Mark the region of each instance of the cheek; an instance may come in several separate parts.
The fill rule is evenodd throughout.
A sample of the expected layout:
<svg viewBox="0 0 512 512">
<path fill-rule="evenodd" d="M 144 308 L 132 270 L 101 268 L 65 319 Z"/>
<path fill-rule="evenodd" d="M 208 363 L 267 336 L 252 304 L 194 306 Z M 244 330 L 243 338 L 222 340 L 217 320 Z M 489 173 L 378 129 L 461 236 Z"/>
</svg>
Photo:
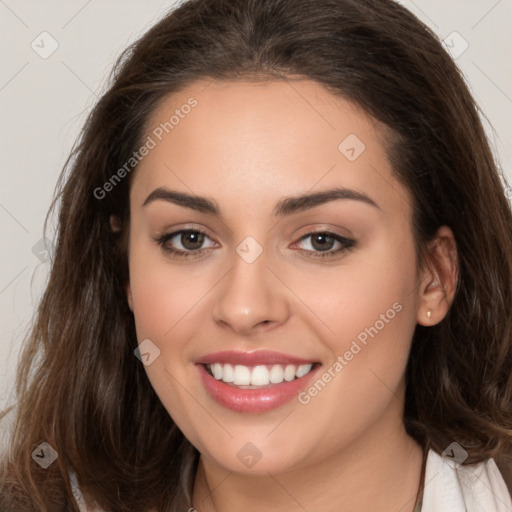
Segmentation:
<svg viewBox="0 0 512 512">
<path fill-rule="evenodd" d="M 198 331 L 194 327 L 194 314 L 203 296 L 207 293 L 208 283 L 199 272 L 194 276 L 181 270 L 179 265 L 170 265 L 163 256 L 159 255 L 154 250 L 148 250 L 139 245 L 130 252 L 130 282 L 137 337 L 139 343 L 146 339 L 151 340 L 159 349 L 159 355 L 151 364 L 144 367 L 151 385 L 165 407 L 179 427 L 189 432 L 194 422 L 191 416 L 190 396 L 184 389 L 184 384 L 190 381 L 193 369 L 187 351 L 193 333 Z M 197 438 L 193 434 L 190 438 L 197 443 Z"/>
<path fill-rule="evenodd" d="M 381 340 L 379 346 L 384 346 L 387 339 L 391 345 L 390 350 L 407 350 L 416 321 L 415 305 L 416 267 L 414 246 L 405 229 L 402 234 L 396 236 L 397 240 L 391 240 L 383 235 L 373 240 L 371 246 L 349 255 L 336 267 L 318 267 L 312 272 L 313 267 L 300 270 L 293 268 L 282 269 L 283 280 L 291 284 L 295 295 L 300 298 L 306 307 L 302 307 L 309 317 L 312 324 L 317 326 L 317 333 L 329 347 L 333 357 L 340 355 L 350 348 L 352 341 L 358 339 L 363 347 L 366 340 L 377 339 Z"/>
<path fill-rule="evenodd" d="M 351 266 L 349 271 L 339 273 L 339 281 L 333 280 L 333 276 L 319 274 L 313 279 L 302 279 L 303 286 L 299 293 L 308 298 L 307 303 L 322 321 L 317 332 L 324 346 L 329 349 L 330 359 L 316 381 L 299 397 L 304 417 L 320 425 L 325 433 L 323 441 L 315 437 L 316 431 L 306 435 L 314 448 L 311 457 L 321 457 L 336 445 L 342 445 L 358 437 L 370 425 L 374 425 L 389 407 L 398 415 L 398 397 L 407 364 L 411 341 L 416 323 L 414 284 L 415 276 L 414 252 L 412 246 L 404 245 L 400 254 L 383 248 L 374 254 L 372 261 Z"/>
<path fill-rule="evenodd" d="M 338 418 L 344 413 L 366 415 L 373 414 L 389 399 L 391 390 L 395 391 L 405 372 L 412 338 L 416 324 L 416 297 L 415 290 L 416 270 L 414 246 L 405 236 L 402 244 L 376 243 L 372 251 L 356 256 L 345 264 L 335 273 L 319 272 L 314 276 L 304 274 L 296 283 L 294 290 L 299 296 L 307 298 L 306 303 L 317 318 L 317 335 L 328 349 L 330 360 L 325 369 L 326 391 L 321 382 L 317 387 L 321 393 L 314 389 L 304 397 L 304 402 L 318 397 L 318 407 Z M 360 407 L 361 403 L 375 404 L 375 411 Z M 332 407 L 342 396 L 344 403 L 341 407 Z"/>
<path fill-rule="evenodd" d="M 130 285 L 133 302 L 133 309 L 139 342 L 145 338 L 155 339 L 157 343 L 165 339 L 172 339 L 173 343 L 178 343 L 179 339 L 173 336 L 173 331 L 177 331 L 181 326 L 189 321 L 189 316 L 193 316 L 194 309 L 211 286 L 207 274 L 197 266 L 185 264 L 181 265 L 168 259 L 162 252 L 139 238 L 139 243 L 135 235 L 130 251 Z"/>
</svg>

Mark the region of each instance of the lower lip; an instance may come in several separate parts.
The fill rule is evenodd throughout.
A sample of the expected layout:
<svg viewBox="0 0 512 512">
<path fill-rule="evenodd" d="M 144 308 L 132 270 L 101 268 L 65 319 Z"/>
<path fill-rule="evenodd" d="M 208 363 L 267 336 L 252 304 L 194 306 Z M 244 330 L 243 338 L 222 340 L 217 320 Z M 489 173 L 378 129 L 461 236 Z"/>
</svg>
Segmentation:
<svg viewBox="0 0 512 512">
<path fill-rule="evenodd" d="M 267 388 L 253 389 L 244 389 L 229 385 L 212 377 L 202 363 L 197 365 L 203 383 L 208 393 L 221 405 L 236 412 L 264 412 L 278 407 L 288 402 L 295 397 L 305 388 L 321 366 L 319 365 L 314 368 L 305 376 L 289 382 L 285 381 Z"/>
</svg>

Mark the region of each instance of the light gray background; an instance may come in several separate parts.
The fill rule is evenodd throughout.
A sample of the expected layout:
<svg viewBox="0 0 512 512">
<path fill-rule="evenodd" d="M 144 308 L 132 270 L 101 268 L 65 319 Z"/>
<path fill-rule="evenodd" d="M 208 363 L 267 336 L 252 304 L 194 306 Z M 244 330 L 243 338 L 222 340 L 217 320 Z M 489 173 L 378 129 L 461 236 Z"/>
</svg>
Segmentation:
<svg viewBox="0 0 512 512">
<path fill-rule="evenodd" d="M 146 30 L 176 2 L 169 0 L 45 0 L 0 0 L 0 107 L 1 115 L 0 150 L 0 226 L 2 241 L 0 267 L 0 408 L 14 402 L 14 378 L 21 342 L 29 326 L 47 277 L 49 265 L 40 249 L 44 217 L 49 207 L 57 178 L 88 111 L 104 88 L 106 78 L 114 60 L 124 48 Z M 503 173 L 512 182 L 512 12 L 512 0 L 399 0 L 459 52 L 469 46 L 456 60 L 466 76 L 474 95 L 490 122 L 486 126 Z M 59 44 L 56 52 L 43 59 L 30 45 L 43 52 L 51 50 L 52 38 Z M 39 36 L 44 30 L 52 36 Z"/>
</svg>

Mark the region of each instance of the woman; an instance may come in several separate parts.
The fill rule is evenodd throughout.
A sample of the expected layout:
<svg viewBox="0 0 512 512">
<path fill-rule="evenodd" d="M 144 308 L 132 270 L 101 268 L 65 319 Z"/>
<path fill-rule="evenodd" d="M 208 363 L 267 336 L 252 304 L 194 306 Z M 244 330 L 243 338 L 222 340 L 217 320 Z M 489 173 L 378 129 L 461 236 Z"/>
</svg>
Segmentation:
<svg viewBox="0 0 512 512">
<path fill-rule="evenodd" d="M 457 68 L 432 33 L 404 8 L 389 0 L 271 0 L 191 0 L 170 13 L 127 50 L 115 69 L 111 87 L 92 111 L 60 188 L 59 234 L 51 277 L 19 369 L 18 408 L 11 453 L 5 458 L 0 505 L 2 510 L 188 510 L 264 510 L 503 511 L 512 509 L 506 482 L 512 438 L 512 216 L 474 103 Z"/>
</svg>

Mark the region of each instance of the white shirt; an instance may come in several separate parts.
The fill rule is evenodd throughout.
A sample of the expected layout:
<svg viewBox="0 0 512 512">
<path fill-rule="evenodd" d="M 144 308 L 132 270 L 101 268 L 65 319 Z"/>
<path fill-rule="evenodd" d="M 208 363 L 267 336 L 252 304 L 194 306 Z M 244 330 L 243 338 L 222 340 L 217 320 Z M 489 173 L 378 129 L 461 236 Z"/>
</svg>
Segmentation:
<svg viewBox="0 0 512 512">
<path fill-rule="evenodd" d="M 504 480 L 495 462 L 492 458 L 480 463 L 469 465 L 458 465 L 442 457 L 431 449 L 426 461 L 423 501 L 421 512 L 512 512 L 512 500 Z"/>
</svg>

